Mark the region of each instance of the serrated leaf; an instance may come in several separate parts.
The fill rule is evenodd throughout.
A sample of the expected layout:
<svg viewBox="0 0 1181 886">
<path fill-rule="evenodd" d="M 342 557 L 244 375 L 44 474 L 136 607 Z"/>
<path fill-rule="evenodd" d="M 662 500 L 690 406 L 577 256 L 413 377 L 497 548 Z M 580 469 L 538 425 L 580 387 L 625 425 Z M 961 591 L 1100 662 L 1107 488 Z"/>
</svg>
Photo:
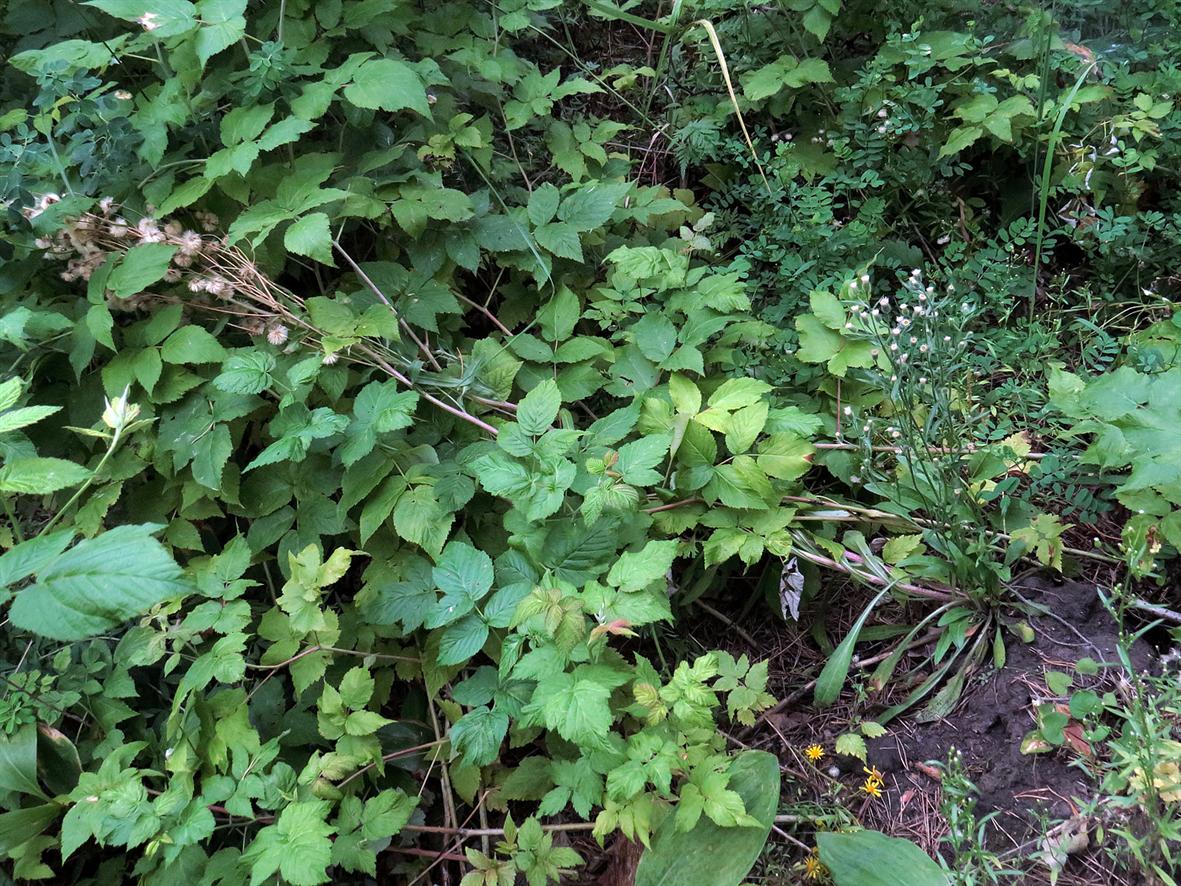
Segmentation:
<svg viewBox="0 0 1181 886">
<path fill-rule="evenodd" d="M 71 641 L 84 639 L 104 633 L 171 597 L 184 595 L 191 590 L 179 566 L 152 534 L 153 527 L 145 525 L 124 525 L 77 544 L 40 570 L 34 583 L 18 593 L 9 611 L 10 620 L 16 627 L 56 640 Z"/>
<path fill-rule="evenodd" d="M 846 732 L 837 737 L 835 744 L 835 753 L 855 757 L 863 762 L 867 760 L 867 749 L 863 736 L 853 732 Z"/>
<path fill-rule="evenodd" d="M 522 400 L 518 405 L 517 422 L 523 432 L 532 436 L 539 436 L 552 426 L 561 406 L 562 396 L 557 384 L 553 379 L 547 378 L 536 385 Z"/>
<path fill-rule="evenodd" d="M 353 81 L 343 91 L 345 98 L 358 107 L 392 112 L 404 109 L 414 110 L 425 117 L 430 117 L 430 109 L 424 84 L 416 72 L 406 63 L 394 59 L 383 58 L 366 61 L 353 75 Z"/>
<path fill-rule="evenodd" d="M 312 258 L 326 265 L 335 266 L 332 253 L 332 237 L 328 215 L 319 211 L 304 216 L 288 227 L 284 234 L 284 245 L 289 251 Z"/>
<path fill-rule="evenodd" d="M 81 484 L 90 478 L 92 472 L 87 468 L 65 459 L 45 457 L 32 457 L 13 460 L 0 467 L 0 491 L 21 494 L 46 494 Z"/>
</svg>

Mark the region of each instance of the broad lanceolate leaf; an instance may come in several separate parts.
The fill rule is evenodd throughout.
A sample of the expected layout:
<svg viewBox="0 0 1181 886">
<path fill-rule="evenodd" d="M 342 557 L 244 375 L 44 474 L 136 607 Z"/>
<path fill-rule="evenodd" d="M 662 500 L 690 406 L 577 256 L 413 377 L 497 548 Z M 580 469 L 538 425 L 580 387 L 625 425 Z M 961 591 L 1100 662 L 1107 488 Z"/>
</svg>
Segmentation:
<svg viewBox="0 0 1181 886">
<path fill-rule="evenodd" d="M 827 867 L 835 886 L 896 886 L 902 882 L 910 886 L 946 886 L 950 882 L 946 873 L 928 856 L 914 844 L 906 840 L 887 836 L 877 831 L 863 830 L 849 833 L 819 832 L 817 836 L 820 860 Z"/>
<path fill-rule="evenodd" d="M 18 592 L 9 612 L 12 623 L 19 628 L 56 640 L 77 641 L 108 632 L 166 599 L 187 593 L 191 587 L 182 578 L 182 569 L 152 535 L 155 527 L 147 525 L 124 525 L 79 543 L 39 570 L 35 583 Z"/>
</svg>

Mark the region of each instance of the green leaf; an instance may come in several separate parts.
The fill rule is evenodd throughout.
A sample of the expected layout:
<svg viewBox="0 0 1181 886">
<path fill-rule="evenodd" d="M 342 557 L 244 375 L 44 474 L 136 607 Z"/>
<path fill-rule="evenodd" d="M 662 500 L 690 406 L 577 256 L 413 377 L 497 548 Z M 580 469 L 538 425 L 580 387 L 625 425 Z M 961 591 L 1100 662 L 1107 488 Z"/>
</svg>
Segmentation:
<svg viewBox="0 0 1181 886">
<path fill-rule="evenodd" d="M 61 407 L 53 406 L 30 406 L 16 409 L 10 409 L 0 414 L 0 434 L 11 432 L 33 424 L 48 416 L 60 411 Z"/>
<path fill-rule="evenodd" d="M 949 880 L 939 865 L 914 844 L 906 840 L 887 836 L 877 831 L 863 830 L 850 833 L 818 832 L 816 838 L 821 862 L 827 867 L 835 886 L 895 886 L 904 882 L 908 886 L 948 886 Z"/>
<path fill-rule="evenodd" d="M 432 572 L 435 584 L 444 593 L 427 627 L 436 627 L 453 622 L 470 612 L 477 602 L 483 598 L 491 588 L 494 578 L 493 564 L 489 555 L 464 542 L 452 541 L 447 544 L 439 561 Z"/>
<path fill-rule="evenodd" d="M 535 230 L 534 235 L 539 245 L 554 255 L 576 261 L 583 261 L 583 256 L 580 240 L 577 230 L 570 224 L 562 222 L 552 222 L 541 226 Z"/>
<path fill-rule="evenodd" d="M 562 396 L 557 384 L 552 378 L 547 378 L 536 385 L 522 400 L 518 405 L 517 422 L 523 432 L 532 436 L 540 436 L 552 426 L 561 406 Z"/>
<path fill-rule="evenodd" d="M 62 807 L 56 803 L 47 803 L 39 805 L 0 813 L 0 852 L 10 853 L 43 832 L 61 815 Z M 46 876 L 52 876 L 51 872 Z"/>
<path fill-rule="evenodd" d="M 247 0 L 198 0 L 197 12 L 201 26 L 196 35 L 196 53 L 203 69 L 210 58 L 232 45 L 245 35 L 246 22 L 244 16 Z"/>
<path fill-rule="evenodd" d="M 560 201 L 560 193 L 554 185 L 547 182 L 535 188 L 530 195 L 527 210 L 530 220 L 537 226 L 544 226 L 555 217 Z"/>
<path fill-rule="evenodd" d="M 418 797 L 408 795 L 400 789 L 386 789 L 370 799 L 365 804 L 361 819 L 362 836 L 367 840 L 379 840 L 394 836 L 408 823 L 419 801 Z"/>
<path fill-rule="evenodd" d="M 780 782 L 779 761 L 771 754 L 760 751 L 744 751 L 735 757 L 727 770 L 729 791 L 738 795 L 748 815 L 757 822 L 757 826 L 723 827 L 708 818 L 700 818 L 690 830 L 677 830 L 675 815 L 669 815 L 653 835 L 650 846 L 642 854 L 635 876 L 635 886 L 679 886 L 698 883 L 732 886 L 742 883 L 761 853 L 771 829 L 779 800 Z"/>
<path fill-rule="evenodd" d="M 332 251 L 332 238 L 329 219 L 326 213 L 316 212 L 302 217 L 287 228 L 284 234 L 284 245 L 289 251 L 312 258 L 326 265 L 335 266 Z"/>
<path fill-rule="evenodd" d="M 131 248 L 121 257 L 107 278 L 106 287 L 120 298 L 126 298 L 141 293 L 164 278 L 178 247 L 163 243 L 146 243 Z"/>
<path fill-rule="evenodd" d="M 59 530 L 55 532 L 40 535 L 19 544 L 0 555 L 0 587 L 8 587 L 47 567 L 57 559 L 73 539 L 74 534 L 73 530 Z"/>
<path fill-rule="evenodd" d="M 834 748 L 837 754 L 855 757 L 863 762 L 867 760 L 867 749 L 863 736 L 853 732 L 847 732 L 838 736 Z"/>
<path fill-rule="evenodd" d="M 330 881 L 326 870 L 331 862 L 332 841 L 330 837 L 336 829 L 324 821 L 332 805 L 323 799 L 290 803 L 281 812 L 276 823 L 261 829 L 249 847 L 242 855 L 242 860 L 251 866 L 251 886 L 259 886 L 277 871 L 293 886 L 315 886 Z"/>
<path fill-rule="evenodd" d="M 643 590 L 655 582 L 664 579 L 671 568 L 678 546 L 677 540 L 649 541 L 639 552 L 624 552 L 612 566 L 607 576 L 608 583 L 624 592 Z"/>
<path fill-rule="evenodd" d="M 502 743 L 507 733 L 509 725 L 509 717 L 505 712 L 484 707 L 480 707 L 468 712 L 451 727 L 450 736 L 452 745 L 457 753 L 462 754 L 465 764 L 472 766 L 484 766 L 496 760 Z"/>
<path fill-rule="evenodd" d="M 200 326 L 188 325 L 176 330 L 162 345 L 160 355 L 164 363 L 177 364 L 192 364 L 221 363 L 226 357 L 226 351 L 212 334 Z"/>
<path fill-rule="evenodd" d="M 186 33 L 196 26 L 196 7 L 188 0 L 87 0 L 84 5 L 93 6 L 117 18 L 134 23 L 158 38 L 172 37 Z"/>
<path fill-rule="evenodd" d="M 20 458 L 0 466 L 0 491 L 21 494 L 46 494 L 81 484 L 91 477 L 91 470 L 65 459 L 43 457 Z"/>
<path fill-rule="evenodd" d="M 619 448 L 615 468 L 625 483 L 637 486 L 655 485 L 661 483 L 664 477 L 654 468 L 667 457 L 671 441 L 670 434 L 654 434 L 642 437 Z"/>
<path fill-rule="evenodd" d="M 850 629 L 843 641 L 829 657 L 816 683 L 814 690 L 814 704 L 818 707 L 826 707 L 836 701 L 843 687 L 851 665 L 853 653 L 862 628 L 874 608 L 888 591 L 884 590 L 877 594 L 865 608 Z"/>
<path fill-rule="evenodd" d="M 716 389 L 707 401 L 709 407 L 725 411 L 731 411 L 751 405 L 759 400 L 763 395 L 771 390 L 771 385 L 761 380 L 746 377 L 729 379 Z"/>
<path fill-rule="evenodd" d="M 37 726 L 32 723 L 28 723 L 9 736 L 0 736 L 0 790 L 16 792 L 46 798 L 37 780 Z"/>
<path fill-rule="evenodd" d="M 610 218 L 619 202 L 632 188 L 628 182 L 594 182 L 583 186 L 563 200 L 558 211 L 558 218 L 580 232 L 591 231 L 604 225 Z"/>
<path fill-rule="evenodd" d="M 53 639 L 65 641 L 81 640 L 104 633 L 171 597 L 187 594 L 192 588 L 182 577 L 182 571 L 165 549 L 152 535 L 154 527 L 147 525 L 122 525 L 91 539 L 83 540 L 39 571 L 36 582 L 18 593 L 9 611 L 11 622 L 19 628 Z"/>
<path fill-rule="evenodd" d="M 480 617 L 472 612 L 444 629 L 439 641 L 439 651 L 437 661 L 439 665 L 453 665 L 465 663 L 481 650 L 489 635 L 489 628 Z"/>
<path fill-rule="evenodd" d="M 383 58 L 366 61 L 353 75 L 353 82 L 345 87 L 343 94 L 352 104 L 362 108 L 392 112 L 404 109 L 414 110 L 425 117 L 430 117 L 430 109 L 424 84 L 416 72 L 406 63 L 393 59 Z"/>
<path fill-rule="evenodd" d="M 980 138 L 984 131 L 980 125 L 965 125 L 957 128 L 950 133 L 939 154 L 939 158 L 953 155 L 967 148 Z"/>
<path fill-rule="evenodd" d="M 214 386 L 223 391 L 236 394 L 259 394 L 273 383 L 272 373 L 276 367 L 275 358 L 269 353 L 259 350 L 239 351 L 230 356 L 223 365 L 222 371 L 213 381 Z"/>
<path fill-rule="evenodd" d="M 661 363 L 671 355 L 677 343 L 677 331 L 671 320 L 662 313 L 654 312 L 647 314 L 632 327 L 632 332 L 636 345 L 644 356 L 656 363 Z"/>
<path fill-rule="evenodd" d="M 813 291 L 809 297 L 811 310 L 821 322 L 830 329 L 837 330 L 843 329 L 846 319 L 845 311 L 837 297 L 830 293 L 822 291 Z"/>
<path fill-rule="evenodd" d="M 589 678 L 578 678 L 572 673 L 547 674 L 539 681 L 530 702 L 524 709 L 528 722 L 542 723 L 569 741 L 592 748 L 604 746 L 613 719 L 608 702 L 611 694 L 611 688 Z"/>
</svg>

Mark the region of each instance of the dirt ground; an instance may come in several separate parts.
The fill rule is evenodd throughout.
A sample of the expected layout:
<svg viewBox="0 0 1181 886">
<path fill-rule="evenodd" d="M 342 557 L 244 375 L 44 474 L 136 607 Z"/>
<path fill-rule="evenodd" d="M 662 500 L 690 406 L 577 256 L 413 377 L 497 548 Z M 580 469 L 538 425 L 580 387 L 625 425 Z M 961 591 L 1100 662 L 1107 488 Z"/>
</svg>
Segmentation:
<svg viewBox="0 0 1181 886">
<path fill-rule="evenodd" d="M 1099 662 L 1117 662 L 1115 624 L 1101 604 L 1093 585 L 1032 581 L 1015 589 L 1030 601 L 1048 608 L 1049 613 L 1029 620 L 1036 634 L 1033 643 L 1008 642 L 1005 668 L 989 672 L 982 681 L 969 688 L 951 717 L 931 723 L 896 722 L 888 736 L 869 742 L 870 760 L 885 774 L 889 788 L 881 817 L 894 834 L 915 838 L 929 850 L 933 849 L 929 818 L 931 800 L 915 802 L 917 796 L 939 791 L 938 781 L 924 761 L 945 760 L 952 746 L 959 751 L 968 775 L 978 789 L 977 817 L 997 812 L 986 831 L 991 849 L 1021 855 L 1037 849 L 1046 826 L 1074 817 L 1096 789 L 1086 754 L 1064 749 L 1042 754 L 1021 754 L 1022 739 L 1035 725 L 1035 707 L 1051 697 L 1044 678 L 1046 670 L 1072 671 L 1076 661 L 1087 656 Z M 1140 640 L 1131 651 L 1136 669 L 1154 668 L 1157 654 L 1149 644 Z M 1092 679 L 1089 688 L 1110 689 L 1111 678 L 1100 675 Z M 1110 883 L 1107 872 L 1094 871 L 1105 879 L 1084 879 L 1080 882 Z"/>
</svg>

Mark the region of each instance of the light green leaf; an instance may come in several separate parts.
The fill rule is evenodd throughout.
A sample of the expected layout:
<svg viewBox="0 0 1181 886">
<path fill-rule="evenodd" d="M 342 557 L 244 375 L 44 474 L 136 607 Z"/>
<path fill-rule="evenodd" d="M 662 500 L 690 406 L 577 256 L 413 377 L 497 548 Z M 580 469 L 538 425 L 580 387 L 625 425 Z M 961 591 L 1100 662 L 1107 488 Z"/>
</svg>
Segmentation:
<svg viewBox="0 0 1181 886">
<path fill-rule="evenodd" d="M 980 138 L 984 130 L 980 125 L 965 125 L 957 128 L 950 133 L 947 140 L 942 147 L 939 154 L 939 158 L 953 155 L 967 148 Z"/>
<path fill-rule="evenodd" d="M 561 406 L 562 396 L 557 384 L 552 378 L 547 378 L 535 386 L 518 405 L 517 422 L 524 433 L 538 437 L 552 426 Z"/>
<path fill-rule="evenodd" d="M 226 358 L 226 350 L 213 335 L 200 326 L 188 325 L 180 328 L 170 335 L 161 348 L 160 355 L 164 363 L 177 364 L 194 364 L 219 363 Z"/>
<path fill-rule="evenodd" d="M 141 293 L 164 278 L 177 247 L 163 243 L 146 243 L 131 248 L 121 257 L 107 278 L 106 287 L 120 298 L 126 298 Z"/>
<path fill-rule="evenodd" d="M 196 7 L 188 0 L 88 0 L 84 5 L 93 6 L 117 18 L 134 23 L 158 38 L 171 37 L 186 33 L 196 25 Z"/>
<path fill-rule="evenodd" d="M 18 593 L 9 611 L 12 623 L 22 629 L 53 639 L 65 641 L 81 640 L 104 633 L 141 614 L 168 598 L 186 594 L 192 588 L 182 577 L 182 569 L 152 535 L 153 526 L 129 524 L 117 527 L 94 538 L 81 541 L 40 571 L 35 582 Z"/>
<path fill-rule="evenodd" d="M 312 258 L 326 265 L 335 266 L 332 251 L 332 238 L 329 219 L 326 213 L 314 212 L 302 217 L 287 228 L 284 234 L 284 245 L 289 251 Z"/>
<path fill-rule="evenodd" d="M 486 707 L 480 707 L 468 712 L 451 727 L 450 736 L 452 744 L 456 752 L 463 755 L 464 762 L 471 766 L 484 766 L 494 761 L 498 755 L 502 743 L 509 727 L 509 716 L 501 710 L 493 711 Z"/>
<path fill-rule="evenodd" d="M 608 573 L 607 582 L 625 592 L 642 590 L 657 581 L 663 579 L 671 567 L 676 554 L 678 543 L 674 540 L 667 541 L 649 541 L 639 552 L 623 552 Z"/>
<path fill-rule="evenodd" d="M 247 0 L 198 0 L 197 11 L 201 26 L 196 35 L 196 52 L 202 68 L 211 57 L 232 45 L 244 36 L 246 25 L 244 15 Z"/>
<path fill-rule="evenodd" d="M 430 117 L 430 109 L 424 84 L 416 72 L 404 62 L 387 58 L 368 60 L 355 72 L 352 83 L 344 88 L 344 97 L 358 107 L 392 112 L 410 108 L 425 117 Z"/>
<path fill-rule="evenodd" d="M 0 491 L 21 494 L 47 494 L 85 482 L 91 475 L 91 470 L 65 459 L 46 457 L 20 458 L 0 466 Z"/>
<path fill-rule="evenodd" d="M 827 867 L 835 886 L 895 886 L 904 882 L 908 886 L 948 886 L 950 880 L 936 862 L 910 841 L 887 836 L 877 831 L 862 830 L 849 833 L 817 832 L 816 837 L 821 862 Z"/>
<path fill-rule="evenodd" d="M 23 428 L 35 423 L 48 416 L 60 411 L 61 407 L 55 406 L 29 406 L 21 408 L 8 410 L 0 414 L 0 434 L 6 433 Z"/>
</svg>

